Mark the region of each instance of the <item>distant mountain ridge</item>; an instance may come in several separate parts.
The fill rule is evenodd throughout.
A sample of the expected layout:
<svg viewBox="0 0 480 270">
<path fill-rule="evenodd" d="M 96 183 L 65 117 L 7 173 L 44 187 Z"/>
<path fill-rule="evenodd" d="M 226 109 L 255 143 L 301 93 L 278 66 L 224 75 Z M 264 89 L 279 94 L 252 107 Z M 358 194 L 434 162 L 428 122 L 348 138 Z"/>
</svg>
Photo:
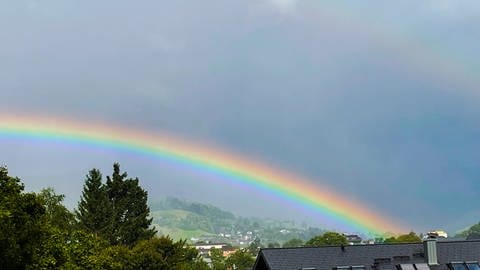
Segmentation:
<svg viewBox="0 0 480 270">
<path fill-rule="evenodd" d="M 246 246 L 252 241 L 257 238 L 261 240 L 263 244 L 281 244 L 293 238 L 307 240 L 316 235 L 321 234 L 324 230 L 317 228 L 308 227 L 304 224 L 298 224 L 293 221 L 282 221 L 269 219 L 237 217 L 232 213 L 211 205 L 194 202 L 190 202 L 172 197 L 168 197 L 164 199 L 151 202 L 150 207 L 154 225 L 161 234 L 169 235 L 175 239 L 186 239 L 192 242 L 202 241 L 223 242 L 238 246 Z"/>
</svg>

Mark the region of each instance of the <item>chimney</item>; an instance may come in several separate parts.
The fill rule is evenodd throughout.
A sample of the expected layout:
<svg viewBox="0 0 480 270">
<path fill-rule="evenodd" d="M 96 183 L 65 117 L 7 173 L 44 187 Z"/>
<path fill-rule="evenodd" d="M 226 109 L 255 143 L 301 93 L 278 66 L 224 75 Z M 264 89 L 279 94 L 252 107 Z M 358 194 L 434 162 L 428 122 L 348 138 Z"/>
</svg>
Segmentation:
<svg viewBox="0 0 480 270">
<path fill-rule="evenodd" d="M 429 239 L 425 239 L 423 243 L 424 245 L 425 258 L 428 265 L 438 265 L 437 250 L 437 241 L 436 239 L 428 238 Z"/>
</svg>

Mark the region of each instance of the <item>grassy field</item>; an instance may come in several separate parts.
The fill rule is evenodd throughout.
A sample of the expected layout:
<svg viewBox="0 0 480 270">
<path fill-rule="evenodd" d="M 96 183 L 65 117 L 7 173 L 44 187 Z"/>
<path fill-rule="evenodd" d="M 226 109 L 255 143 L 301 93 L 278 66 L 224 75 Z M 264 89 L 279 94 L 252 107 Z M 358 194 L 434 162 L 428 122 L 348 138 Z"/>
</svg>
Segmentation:
<svg viewBox="0 0 480 270">
<path fill-rule="evenodd" d="M 201 236 L 212 235 L 212 233 L 200 229 L 190 230 L 181 229 L 180 226 L 185 218 L 190 215 L 192 215 L 192 212 L 176 209 L 171 210 L 160 210 L 154 211 L 150 214 L 153 218 L 153 224 L 156 228 L 159 234 L 168 235 L 175 240 L 185 239 L 190 240 L 193 236 L 193 238 L 197 238 Z"/>
</svg>

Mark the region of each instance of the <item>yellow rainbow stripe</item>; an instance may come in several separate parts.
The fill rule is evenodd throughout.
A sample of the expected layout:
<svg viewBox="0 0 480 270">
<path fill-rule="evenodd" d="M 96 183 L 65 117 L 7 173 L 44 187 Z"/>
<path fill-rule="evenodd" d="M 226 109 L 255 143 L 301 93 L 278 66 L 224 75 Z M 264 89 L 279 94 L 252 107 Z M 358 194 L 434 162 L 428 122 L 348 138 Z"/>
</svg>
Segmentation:
<svg viewBox="0 0 480 270">
<path fill-rule="evenodd" d="M 69 119 L 49 118 L 43 117 L 0 115 L 0 143 L 11 139 L 46 140 L 61 143 L 73 143 L 91 147 L 104 147 L 114 149 L 124 150 L 136 155 L 147 155 L 156 159 L 181 164 L 193 170 L 199 170 L 212 174 L 219 175 L 224 181 L 230 181 L 256 189 L 311 211 L 321 219 L 351 229 L 352 231 L 378 235 L 387 232 L 401 233 L 406 231 L 400 225 L 386 217 L 375 213 L 360 203 L 352 201 L 328 188 L 303 177 L 244 158 L 239 155 L 224 151 L 211 146 L 195 144 L 177 139 L 173 136 L 164 134 L 156 134 L 99 123 L 81 122 Z"/>
</svg>

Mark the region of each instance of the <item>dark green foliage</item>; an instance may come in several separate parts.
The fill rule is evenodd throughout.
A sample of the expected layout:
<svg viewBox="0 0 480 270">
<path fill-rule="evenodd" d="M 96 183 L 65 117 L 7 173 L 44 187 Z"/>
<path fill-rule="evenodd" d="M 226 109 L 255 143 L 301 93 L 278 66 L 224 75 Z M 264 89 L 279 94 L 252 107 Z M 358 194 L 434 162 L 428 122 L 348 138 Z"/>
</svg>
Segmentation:
<svg viewBox="0 0 480 270">
<path fill-rule="evenodd" d="M 224 270 L 226 267 L 226 263 L 225 258 L 223 255 L 223 251 L 220 249 L 218 249 L 212 248 L 209 253 L 212 264 L 212 269 L 215 270 Z"/>
<path fill-rule="evenodd" d="M 44 223 L 45 219 L 45 209 L 39 197 L 32 193 L 23 193 L 24 187 L 18 178 L 8 177 L 8 170 L 4 167 L 0 167 L 0 209 L 2 214 L 0 217 L 0 265 L 6 269 L 25 269 L 30 268 L 34 265 L 37 254 L 47 236 Z"/>
<path fill-rule="evenodd" d="M 184 230 L 201 230 L 205 231 L 210 232 L 214 231 L 210 220 L 206 219 L 205 217 L 193 214 L 189 214 L 183 219 L 181 224 L 179 224 L 179 228 L 183 229 Z"/>
<path fill-rule="evenodd" d="M 81 228 L 107 239 L 113 245 L 121 244 L 128 245 L 134 245 L 137 241 L 151 238 L 156 233 L 154 229 L 150 227 L 152 220 L 149 216 L 150 212 L 147 202 L 147 192 L 140 187 L 138 178 L 127 178 L 127 173 L 121 173 L 119 164 L 115 163 L 113 167 L 113 173 L 111 177 L 107 176 L 106 185 L 102 184 L 102 176 L 99 170 L 92 169 L 87 176 L 84 187 L 81 200 L 76 215 Z"/>
<path fill-rule="evenodd" d="M 76 213 L 76 217 L 79 223 L 80 228 L 98 235 L 107 236 L 107 234 L 110 229 L 110 222 L 111 208 L 105 188 L 102 184 L 102 175 L 100 171 L 96 169 L 91 169 L 86 177 L 86 178 L 80 201 Z"/>
<path fill-rule="evenodd" d="M 56 194 L 52 188 L 43 189 L 39 194 L 24 192 L 24 187 L 18 178 L 10 177 L 6 168 L 0 167 L 0 269 L 72 269 L 76 270 L 117 269 L 153 269 L 204 270 L 209 269 L 205 262 L 200 258 L 198 252 L 183 241 L 174 242 L 168 237 L 152 238 L 150 229 L 147 237 L 144 233 L 148 227 L 148 207 L 143 206 L 146 202 L 146 193 L 138 185 L 138 179 L 124 179 L 126 174 L 119 175 L 119 166 L 114 177 L 123 176 L 116 184 L 118 189 L 113 188 L 109 191 L 120 191 L 111 197 L 117 204 L 116 211 L 120 211 L 128 204 L 135 206 L 124 211 L 120 220 L 124 226 L 117 228 L 122 234 L 120 239 L 135 239 L 134 243 L 112 245 L 109 240 L 102 237 L 109 232 L 95 229 L 101 220 L 88 211 L 104 211 L 110 201 L 106 200 L 104 208 L 89 206 L 89 200 L 99 202 L 107 198 L 107 188 L 101 184 L 101 176 L 98 171 L 92 170 L 88 176 L 79 210 L 76 214 L 82 226 L 77 226 L 71 212 L 62 203 L 65 196 Z M 142 222 L 136 219 L 137 216 L 147 220 Z M 118 194 L 131 198 L 131 201 L 126 199 Z M 146 239 L 142 241 L 139 235 L 143 235 Z M 112 219 L 119 217 L 113 215 Z M 110 225 L 104 227 L 111 229 Z M 138 200 L 137 205 L 133 200 Z"/>
<path fill-rule="evenodd" d="M 464 238 L 468 240 L 479 239 L 480 239 L 480 223 L 472 225 L 469 229 L 468 229 L 456 235 L 455 237 L 460 238 Z"/>
<path fill-rule="evenodd" d="M 384 240 L 384 243 L 417 243 L 422 241 L 422 240 L 416 233 L 412 232 L 410 232 L 410 233 L 398 236 L 399 237 L 391 237 Z"/>
<path fill-rule="evenodd" d="M 169 236 L 140 241 L 132 250 L 133 254 L 135 254 L 134 262 L 136 269 L 201 269 L 206 266 L 203 262 L 194 248 L 188 247 L 184 241 L 174 242 Z"/>
<path fill-rule="evenodd" d="M 337 245 L 345 245 L 347 244 L 347 240 L 345 236 L 341 234 L 334 232 L 325 232 L 324 234 L 317 236 L 313 237 L 313 238 L 306 242 L 305 246 L 310 247 L 324 246 Z"/>
<path fill-rule="evenodd" d="M 260 250 L 263 246 L 262 246 L 260 238 L 255 238 L 250 244 L 247 249 L 248 251 L 252 256 L 256 256 Z"/>
<path fill-rule="evenodd" d="M 58 228 L 62 230 L 68 230 L 74 227 L 75 223 L 75 219 L 73 214 L 62 204 L 65 197 L 63 194 L 57 195 L 52 187 L 48 188 L 42 189 L 40 193 L 38 194 L 44 205 L 46 210 L 46 217 L 51 225 Z"/>
<path fill-rule="evenodd" d="M 226 264 L 227 268 L 232 269 L 247 270 L 252 269 L 253 266 L 255 262 L 255 257 L 251 255 L 251 254 L 248 250 L 244 249 L 240 249 L 231 255 L 226 259 Z"/>
<path fill-rule="evenodd" d="M 119 164 L 115 163 L 113 167 L 114 171 L 111 177 L 107 176 L 107 181 L 105 187 L 106 193 L 108 197 L 110 209 L 110 221 L 111 227 L 109 232 L 108 239 L 112 244 L 122 244 L 131 245 L 139 240 L 148 239 L 154 236 L 156 232 L 153 228 L 149 228 L 153 219 L 148 217 L 150 212 L 147 202 L 147 192 L 140 187 L 138 178 L 127 178 L 127 172 L 121 173 Z"/>
<path fill-rule="evenodd" d="M 304 243 L 301 239 L 297 239 L 295 238 L 289 240 L 283 244 L 283 248 L 302 247 L 304 244 Z"/>
<path fill-rule="evenodd" d="M 272 243 L 268 243 L 267 247 L 270 248 L 279 248 L 282 246 L 277 242 L 270 242 Z"/>
</svg>

